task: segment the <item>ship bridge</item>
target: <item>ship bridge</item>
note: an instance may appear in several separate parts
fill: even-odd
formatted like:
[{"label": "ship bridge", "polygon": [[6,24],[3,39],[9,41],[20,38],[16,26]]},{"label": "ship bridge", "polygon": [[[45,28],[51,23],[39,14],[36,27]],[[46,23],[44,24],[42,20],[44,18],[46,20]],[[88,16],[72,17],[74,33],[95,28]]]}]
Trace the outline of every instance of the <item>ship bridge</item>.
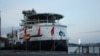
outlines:
[{"label": "ship bridge", "polygon": [[35,24],[42,23],[55,23],[59,22],[59,20],[63,18],[63,16],[59,14],[51,13],[37,13],[33,10],[31,11],[23,11],[24,16],[24,20],[21,21],[23,22],[19,25],[30,28]]},{"label": "ship bridge", "polygon": [[58,14],[48,13],[44,13],[40,14],[30,15],[29,14],[28,19],[32,20],[36,20],[38,24],[39,23],[55,23],[55,20],[61,20],[59,19],[63,18],[63,16]]}]

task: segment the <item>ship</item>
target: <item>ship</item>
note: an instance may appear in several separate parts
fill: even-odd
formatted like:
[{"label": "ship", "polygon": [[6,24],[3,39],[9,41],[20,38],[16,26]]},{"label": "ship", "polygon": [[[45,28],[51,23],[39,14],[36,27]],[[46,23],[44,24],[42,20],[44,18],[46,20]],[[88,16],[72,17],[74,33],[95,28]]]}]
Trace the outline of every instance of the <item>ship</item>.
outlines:
[{"label": "ship", "polygon": [[[59,15],[61,14],[51,13],[38,13],[33,9],[31,10],[22,11],[23,16],[24,14],[24,19],[22,19],[20,24],[21,28],[17,30],[14,30],[12,26],[12,31],[9,33],[7,35],[8,38],[0,38],[1,39],[1,43],[0,41],[2,47],[0,48],[1,52],[0,50],[0,56],[18,56],[16,55],[22,56],[22,55],[26,56],[30,55],[31,56],[41,56],[39,55],[44,56],[100,56],[100,43],[93,44],[95,43],[82,44],[68,43],[68,39],[66,33],[67,35],[66,30],[67,32],[67,26],[60,24],[59,21],[65,16]],[[72,50],[69,49],[72,48]],[[3,46],[6,45],[5,47]],[[5,43],[7,44],[4,44]]]},{"label": "ship", "polygon": [[67,26],[65,25],[60,24],[59,21],[65,16],[59,15],[61,14],[51,13],[38,13],[33,9],[31,10],[26,10],[22,11],[23,17],[24,19],[21,20],[20,26],[21,28],[17,30],[13,30],[12,28],[12,32],[8,33],[7,35],[9,42],[9,46],[5,48],[8,49],[6,48],[11,49],[13,46],[14,50],[24,50],[39,51],[63,51],[68,52],[68,40],[66,30],[67,32]]}]

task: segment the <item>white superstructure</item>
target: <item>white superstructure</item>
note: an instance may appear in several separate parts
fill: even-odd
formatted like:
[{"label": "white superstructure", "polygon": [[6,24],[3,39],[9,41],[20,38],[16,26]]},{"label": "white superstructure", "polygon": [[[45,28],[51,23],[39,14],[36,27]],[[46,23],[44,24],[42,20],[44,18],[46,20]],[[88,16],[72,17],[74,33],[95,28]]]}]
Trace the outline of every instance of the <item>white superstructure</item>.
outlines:
[{"label": "white superstructure", "polygon": [[[27,30],[27,34],[31,35],[30,36],[30,40],[28,41],[33,41],[48,40],[66,40],[67,39],[66,35],[67,29],[66,30],[67,26],[59,24],[59,20],[64,17],[58,14],[49,13],[45,13],[41,14],[40,12],[40,14],[35,12],[34,10],[31,11],[23,11],[24,17],[24,19],[20,21],[22,21],[22,23],[20,23],[20,26],[23,28],[17,31],[17,38],[16,36],[13,36],[13,40],[16,42],[21,42],[25,41],[24,33],[24,29],[26,26]],[[39,37],[38,35],[38,31],[40,35]],[[12,34],[15,35],[16,35],[16,34]]]}]

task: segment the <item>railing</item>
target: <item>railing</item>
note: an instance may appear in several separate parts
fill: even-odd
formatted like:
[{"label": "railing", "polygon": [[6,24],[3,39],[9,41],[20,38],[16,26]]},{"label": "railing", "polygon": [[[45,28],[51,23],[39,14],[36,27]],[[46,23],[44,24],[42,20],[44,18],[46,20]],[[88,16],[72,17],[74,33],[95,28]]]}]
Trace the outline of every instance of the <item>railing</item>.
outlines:
[{"label": "railing", "polygon": [[[82,46],[81,45],[77,46],[76,50],[73,50],[75,51],[71,53],[76,54],[100,54],[100,46],[99,45],[97,46],[89,46],[91,45],[85,46],[86,45]],[[74,46],[73,45],[73,47],[74,47]]]}]

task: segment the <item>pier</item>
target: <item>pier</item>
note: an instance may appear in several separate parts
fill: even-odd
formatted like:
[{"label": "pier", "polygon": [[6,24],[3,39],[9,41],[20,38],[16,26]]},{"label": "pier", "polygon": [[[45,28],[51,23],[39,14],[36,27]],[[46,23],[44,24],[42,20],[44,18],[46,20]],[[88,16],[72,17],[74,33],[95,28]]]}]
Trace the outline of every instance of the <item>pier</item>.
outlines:
[{"label": "pier", "polygon": [[76,49],[72,52],[70,52],[68,53],[75,54],[99,54],[100,56],[100,43],[90,43],[88,44],[69,44],[69,47],[74,48]]},{"label": "pier", "polygon": [[[100,43],[96,43],[92,44],[94,43],[90,44],[92,43],[88,44],[82,44],[78,45],[78,44],[69,43],[68,46],[69,47],[74,48],[75,46],[75,51],[73,48],[73,52],[69,52],[67,53],[63,51],[32,51],[26,50],[28,51],[24,50],[13,50],[15,49],[11,50],[0,50],[0,56],[100,56]],[[70,50],[71,49],[67,50],[70,51]]]},{"label": "pier", "polygon": [[0,56],[100,56],[99,54],[68,54],[65,52],[43,52],[45,51],[41,52],[35,52],[27,51],[29,52],[23,51],[13,51],[9,50],[11,51],[7,50],[9,51],[5,50],[4,51],[0,51]]}]

